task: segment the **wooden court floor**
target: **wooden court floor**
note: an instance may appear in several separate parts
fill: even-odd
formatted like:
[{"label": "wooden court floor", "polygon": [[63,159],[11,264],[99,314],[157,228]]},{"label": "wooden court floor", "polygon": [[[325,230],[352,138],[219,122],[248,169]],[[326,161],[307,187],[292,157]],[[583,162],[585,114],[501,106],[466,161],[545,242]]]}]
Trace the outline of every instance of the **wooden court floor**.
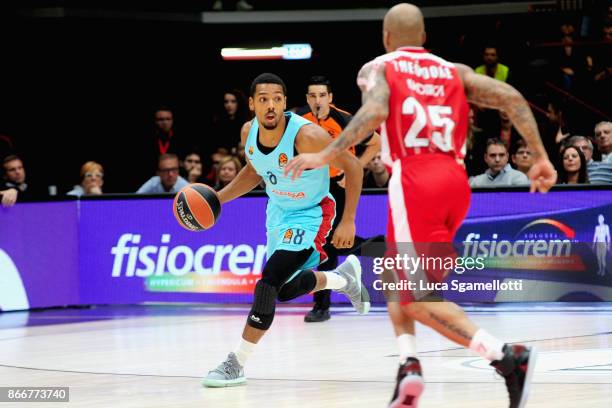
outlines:
[{"label": "wooden court floor", "polygon": [[[390,324],[383,309],[376,309],[367,316],[359,316],[345,308],[334,309],[331,321],[307,325],[302,320],[305,308],[279,307],[272,329],[258,346],[246,367],[247,386],[222,389],[205,389],[200,386],[200,377],[219,363],[235,347],[249,309],[237,307],[174,306],[101,307],[89,310],[67,310],[30,313],[0,313],[0,386],[70,386],[70,403],[0,403],[0,407],[145,407],[254,408],[289,407],[386,407],[393,389],[397,365],[396,348]],[[470,316],[493,334],[510,342],[523,342],[538,347],[539,357],[528,407],[612,407],[612,306],[551,309],[537,307],[517,310],[503,308],[472,310]],[[420,407],[494,408],[508,406],[504,383],[485,362],[472,352],[459,348],[426,328],[418,326],[418,344],[427,387]]]}]

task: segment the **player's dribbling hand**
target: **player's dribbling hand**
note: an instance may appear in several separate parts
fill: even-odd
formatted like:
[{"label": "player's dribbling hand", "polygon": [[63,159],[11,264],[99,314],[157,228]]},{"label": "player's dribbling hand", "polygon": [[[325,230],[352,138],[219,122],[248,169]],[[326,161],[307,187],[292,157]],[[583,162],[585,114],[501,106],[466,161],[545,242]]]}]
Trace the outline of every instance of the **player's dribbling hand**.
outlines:
[{"label": "player's dribbling hand", "polygon": [[292,181],[296,179],[301,175],[304,170],[318,168],[323,166],[327,163],[321,153],[302,153],[293,158],[285,167],[284,172],[284,176],[291,174]]},{"label": "player's dribbling hand", "polygon": [[333,246],[339,249],[345,248],[349,248],[353,247],[356,230],[355,223],[351,221],[342,220],[338,225],[334,232],[333,237],[331,242]]},{"label": "player's dribbling hand", "polygon": [[528,176],[531,182],[530,192],[538,191],[545,194],[557,181],[557,173],[550,161],[546,158],[536,160],[528,173]]}]

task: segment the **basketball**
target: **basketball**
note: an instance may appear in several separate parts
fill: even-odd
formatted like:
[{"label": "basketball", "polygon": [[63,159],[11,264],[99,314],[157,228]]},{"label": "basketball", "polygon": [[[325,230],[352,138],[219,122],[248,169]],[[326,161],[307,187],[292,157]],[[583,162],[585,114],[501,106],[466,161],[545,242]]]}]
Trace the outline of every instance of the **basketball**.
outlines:
[{"label": "basketball", "polygon": [[179,224],[186,229],[193,231],[203,231],[212,227],[219,218],[221,207],[220,201],[217,194],[212,188],[207,185],[198,183],[194,183],[182,188],[176,195],[173,204],[173,213]]}]

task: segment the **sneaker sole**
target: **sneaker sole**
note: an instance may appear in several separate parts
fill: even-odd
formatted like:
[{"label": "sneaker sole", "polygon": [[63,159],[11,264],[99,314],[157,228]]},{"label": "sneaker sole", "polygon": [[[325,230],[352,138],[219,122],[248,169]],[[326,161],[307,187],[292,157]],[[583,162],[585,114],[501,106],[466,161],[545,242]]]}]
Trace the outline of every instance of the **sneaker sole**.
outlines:
[{"label": "sneaker sole", "polygon": [[517,408],[524,408],[526,404],[529,394],[532,377],[535,368],[537,357],[537,350],[533,347],[529,347],[529,359],[528,366],[525,378],[521,399]]},{"label": "sneaker sole", "polygon": [[[390,403],[389,408],[418,408],[418,400],[424,389],[424,382],[422,377],[417,375],[408,375],[400,382],[398,396],[395,400]],[[411,405],[402,404],[408,395],[414,397]]]},{"label": "sneaker sole", "polygon": [[236,379],[232,380],[222,380],[208,379],[204,378],[202,381],[202,386],[210,388],[216,388],[229,387],[238,386],[246,384],[246,377]]},{"label": "sneaker sole", "polygon": [[360,314],[364,315],[368,313],[370,309],[369,294],[362,281],[362,268],[360,263],[358,259],[355,255],[349,255],[346,259],[347,262],[349,262],[355,271],[355,275],[358,282],[359,287],[361,296],[361,300],[363,305],[363,312],[357,312]]}]

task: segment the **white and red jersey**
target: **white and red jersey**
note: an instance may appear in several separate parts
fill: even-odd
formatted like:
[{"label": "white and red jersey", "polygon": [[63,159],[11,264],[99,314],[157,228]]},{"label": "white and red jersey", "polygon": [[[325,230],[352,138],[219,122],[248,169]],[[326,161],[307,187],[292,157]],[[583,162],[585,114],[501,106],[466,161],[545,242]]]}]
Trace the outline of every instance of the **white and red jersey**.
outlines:
[{"label": "white and red jersey", "polygon": [[382,145],[382,161],[391,166],[396,160],[409,156],[427,153],[445,153],[460,161],[465,155],[465,144],[469,121],[469,108],[463,85],[455,65],[430,53],[422,47],[404,47],[379,57],[369,63],[385,65],[386,79],[390,90],[388,118],[381,127]]}]

